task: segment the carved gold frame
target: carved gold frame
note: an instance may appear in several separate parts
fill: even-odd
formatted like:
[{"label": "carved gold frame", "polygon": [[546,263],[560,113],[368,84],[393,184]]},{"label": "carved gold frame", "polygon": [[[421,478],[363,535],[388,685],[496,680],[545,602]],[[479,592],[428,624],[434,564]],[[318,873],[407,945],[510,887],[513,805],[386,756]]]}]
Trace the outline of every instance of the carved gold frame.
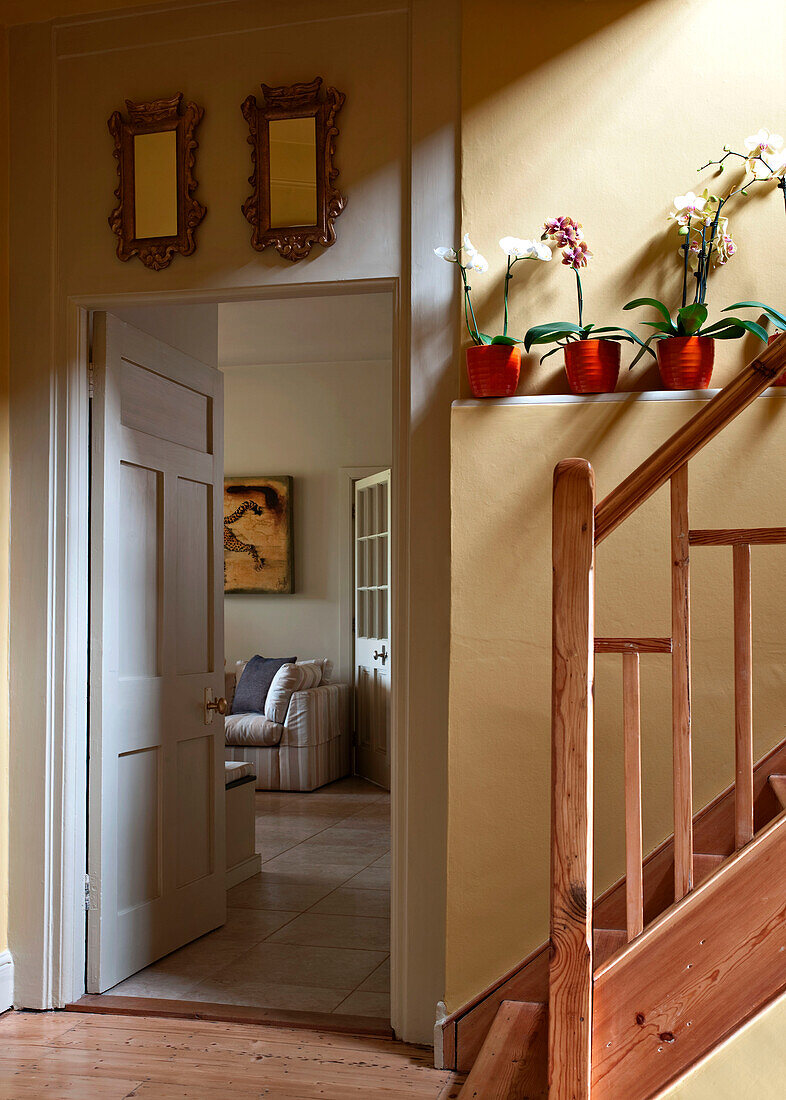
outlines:
[{"label": "carved gold frame", "polygon": [[[195,154],[198,144],[194,133],[205,111],[193,102],[182,104],[182,92],[174,96],[145,103],[135,103],[126,99],[127,120],[116,110],[108,120],[108,128],[114,139],[119,183],[114,193],[119,202],[107,220],[118,238],[117,255],[121,261],[127,261],[136,255],[145,266],[157,271],[167,267],[175,254],[191,255],[196,249],[195,230],[205,216],[206,208],[193,196],[198,184],[194,176]],[[169,130],[177,131],[177,233],[170,236],[139,238],[135,237],[135,213],[134,136]]]},{"label": "carved gold frame", "polygon": [[[261,105],[253,94],[243,102],[241,109],[249,127],[248,143],[252,146],[253,173],[249,178],[253,191],[243,204],[242,212],[253,227],[251,244],[259,252],[273,244],[281,256],[293,262],[307,257],[315,243],[329,248],[336,240],[334,221],[344,209],[347,200],[334,185],[339,172],[333,162],[338,131],[336,117],[345,101],[345,95],[332,87],[322,89],[323,79],[318,77],[311,82],[279,87],[261,86],[265,98]],[[272,227],[270,204],[270,155],[269,122],[273,120],[314,117],[316,125],[317,181],[317,223],[309,226]]]}]

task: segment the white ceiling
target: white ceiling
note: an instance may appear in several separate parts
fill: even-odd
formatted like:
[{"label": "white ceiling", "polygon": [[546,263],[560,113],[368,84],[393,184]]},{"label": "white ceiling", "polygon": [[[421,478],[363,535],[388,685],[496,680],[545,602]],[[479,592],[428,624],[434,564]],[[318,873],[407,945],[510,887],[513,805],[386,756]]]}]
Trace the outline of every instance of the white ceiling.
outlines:
[{"label": "white ceiling", "polygon": [[223,304],[218,307],[218,362],[221,369],[251,365],[362,361],[390,359],[392,355],[392,296],[387,293],[324,296]]}]

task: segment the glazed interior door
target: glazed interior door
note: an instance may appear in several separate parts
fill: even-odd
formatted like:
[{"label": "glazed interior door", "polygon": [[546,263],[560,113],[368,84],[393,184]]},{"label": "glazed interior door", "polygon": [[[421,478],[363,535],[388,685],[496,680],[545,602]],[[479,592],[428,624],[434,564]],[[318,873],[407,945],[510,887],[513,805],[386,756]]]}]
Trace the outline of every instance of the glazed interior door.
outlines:
[{"label": "glazed interior door", "polygon": [[103,313],[94,318],[94,397],[92,402],[89,855],[91,906],[88,917],[88,992],[103,992],[160,957],[225,922],[224,755],[223,721],[205,702],[223,693],[223,572],[222,568],[223,382],[220,372]]},{"label": "glazed interior door", "polygon": [[391,522],[390,471],[387,470],[355,482],[355,661],[356,773],[387,789],[390,785],[390,708],[391,686]]}]

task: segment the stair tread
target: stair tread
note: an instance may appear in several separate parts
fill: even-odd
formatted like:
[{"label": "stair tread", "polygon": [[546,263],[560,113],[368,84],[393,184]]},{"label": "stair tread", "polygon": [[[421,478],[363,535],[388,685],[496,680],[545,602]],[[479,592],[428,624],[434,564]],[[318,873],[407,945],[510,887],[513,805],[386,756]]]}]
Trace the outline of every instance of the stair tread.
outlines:
[{"label": "stair tread", "polygon": [[769,778],[768,782],[782,809],[786,809],[786,775],[776,774],[771,774]]},{"label": "stair tread", "polygon": [[460,1094],[460,1100],[508,1100],[512,1097],[525,1097],[529,1100],[546,1100],[548,1094],[547,1069],[548,1018],[546,1005],[532,1002],[502,1001],[471,1071]]}]

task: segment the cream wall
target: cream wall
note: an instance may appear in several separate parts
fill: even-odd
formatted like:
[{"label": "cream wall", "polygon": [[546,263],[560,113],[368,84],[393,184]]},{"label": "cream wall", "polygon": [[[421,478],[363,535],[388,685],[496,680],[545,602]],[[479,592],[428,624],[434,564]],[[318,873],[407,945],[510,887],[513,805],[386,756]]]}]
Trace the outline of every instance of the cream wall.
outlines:
[{"label": "cream wall", "polygon": [[664,1091],[658,1100],[735,1100],[739,1098],[755,1096],[758,1100],[781,1100],[784,1092],[784,1075],[786,1071],[786,1054],[782,1037],[786,1028],[786,996],[781,996],[684,1077],[679,1083]]},{"label": "cream wall", "polygon": [[[584,275],[585,320],[608,325],[650,315],[645,311],[622,313],[624,303],[639,295],[662,297],[676,305],[681,280],[676,236],[667,219],[674,196],[730,182],[731,171],[714,184],[711,173],[697,174],[697,167],[720,155],[725,143],[741,149],[744,138],[762,126],[784,133],[783,57],[786,53],[786,6],[779,0],[749,0],[742,12],[735,0],[546,0],[464,0],[462,87],[462,225],[491,263],[489,275],[472,277],[481,305],[478,321],[483,331],[500,332],[503,258],[497,242],[502,235],[536,236],[546,217],[568,213],[583,223],[586,239],[595,255]],[[768,186],[731,202],[728,213],[739,251],[727,267],[711,277],[709,297],[711,316],[735,301],[751,298],[782,306],[786,300],[781,253],[786,227],[782,194]],[[574,274],[557,262],[519,264],[512,284],[511,331],[521,337],[531,324],[576,318]],[[535,357],[525,357],[520,392],[567,392],[559,353],[539,366]],[[739,360],[739,344],[719,344],[716,378],[722,384]],[[623,388],[655,388],[656,370],[641,363],[620,381]],[[623,363],[631,360],[623,344]]]},{"label": "cream wall", "polygon": [[[459,405],[453,409],[453,518],[447,954],[447,1008],[457,1009],[548,938],[550,831],[551,572],[551,489],[554,464],[568,455],[586,456],[595,468],[599,500],[702,405],[694,400],[642,400],[633,395],[624,400],[570,399],[560,405],[538,400]],[[783,523],[783,485],[786,474],[786,398],[772,389],[690,464],[691,527],[767,526]],[[732,781],[734,740],[731,553],[714,547],[692,552],[694,798],[698,809]],[[600,636],[664,636],[670,633],[668,492],[662,490],[599,547],[596,565],[596,633]],[[621,664],[613,655],[596,658],[595,721],[595,847],[597,895],[624,873]],[[780,548],[757,548],[753,560],[755,759],[785,737],[786,673],[783,663],[783,608],[786,603],[785,553]],[[642,657],[642,737],[645,851],[671,833],[671,715],[669,657]]]},{"label": "cream wall", "polygon": [[225,475],[230,476],[286,474],[294,477],[295,594],[286,596],[229,594],[224,599],[225,651],[228,665],[257,653],[276,656],[329,657],[342,677],[350,675],[350,668],[341,669],[341,580],[343,556],[351,554],[350,534],[340,526],[349,516],[340,507],[340,493],[349,494],[350,484],[339,481],[342,467],[391,466],[391,362],[385,359],[374,361],[271,364],[225,369]]},{"label": "cream wall", "polygon": [[[450,314],[455,292],[448,273],[433,265],[423,226],[441,235],[454,235],[458,22],[453,0],[411,0],[400,5],[340,0],[328,12],[315,0],[300,0],[285,7],[251,0],[165,9],[15,28],[11,35],[12,98],[12,426],[13,510],[12,563],[12,797],[10,938],[16,961],[18,1002],[37,1007],[69,999],[71,988],[52,985],[46,967],[79,948],[79,917],[40,874],[30,874],[30,861],[43,866],[50,839],[60,845],[59,805],[74,804],[73,820],[79,820],[81,791],[71,775],[54,773],[55,795],[39,799],[50,781],[48,715],[59,710],[63,649],[50,650],[50,598],[52,578],[62,563],[64,513],[51,514],[45,504],[50,477],[65,478],[63,420],[68,378],[68,297],[199,293],[211,299],[261,288],[281,296],[309,285],[384,278],[396,297],[401,378],[393,420],[403,460],[398,483],[409,524],[400,599],[409,632],[398,728],[401,748],[395,785],[402,795],[396,819],[403,845],[394,871],[403,905],[392,930],[400,965],[401,1005],[396,1025],[405,1037],[428,1042],[443,985],[445,750],[447,731],[448,488],[448,408],[455,391]],[[337,225],[339,244],[296,265],[252,250],[240,206],[249,191],[250,158],[239,103],[263,81],[276,85],[319,73],[347,93],[338,148],[339,183],[350,199]],[[145,99],[178,90],[206,106],[199,134],[199,198],[208,207],[195,254],[158,273],[116,259],[107,220],[117,179],[105,120],[126,98]],[[53,687],[49,697],[24,690],[31,668],[48,669]],[[63,866],[79,867],[80,854],[64,836]],[[438,74],[430,63],[438,47],[444,60]]]}]

